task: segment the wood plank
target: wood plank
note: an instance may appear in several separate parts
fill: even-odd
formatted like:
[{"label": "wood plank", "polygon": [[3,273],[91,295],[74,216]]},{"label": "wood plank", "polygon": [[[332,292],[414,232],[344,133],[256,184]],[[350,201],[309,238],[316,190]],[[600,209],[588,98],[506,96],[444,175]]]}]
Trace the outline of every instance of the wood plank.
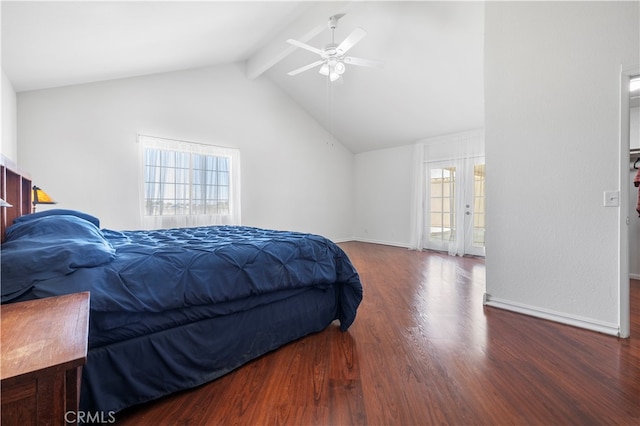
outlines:
[{"label": "wood plank", "polygon": [[640,424],[640,281],[631,280],[631,339],[623,339],[483,306],[482,297],[485,290],[485,272],[483,259],[454,257],[432,252],[415,252],[395,247],[353,242],[340,244],[359,270],[364,286],[364,299],[355,322],[348,332],[342,334],[336,324],[321,332],[296,341],[258,359],[206,385],[115,414],[119,425],[164,424],[369,424],[373,425],[478,424]]},{"label": "wood plank", "polygon": [[0,375],[2,380],[47,369],[64,371],[70,368],[83,365],[86,360],[87,344],[89,293],[85,292],[62,296],[2,305],[0,309],[1,322],[0,341],[2,352]]},{"label": "wood plank", "polygon": [[25,214],[31,213],[31,205],[32,183],[30,175],[26,172],[18,167],[16,163],[4,155],[0,154],[0,197],[13,206],[11,207],[0,207],[0,241],[4,242],[6,229],[12,224],[14,219]]}]

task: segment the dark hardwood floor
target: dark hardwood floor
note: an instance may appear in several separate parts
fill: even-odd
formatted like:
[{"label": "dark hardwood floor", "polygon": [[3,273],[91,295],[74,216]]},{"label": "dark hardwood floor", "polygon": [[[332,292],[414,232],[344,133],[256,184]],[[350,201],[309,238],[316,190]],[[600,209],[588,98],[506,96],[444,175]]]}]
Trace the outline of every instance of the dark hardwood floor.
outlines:
[{"label": "dark hardwood floor", "polygon": [[264,356],[209,384],[116,414],[118,424],[133,425],[352,425],[422,425],[439,424],[462,425],[605,425],[640,425],[640,281],[631,281],[632,338],[623,339],[483,306],[482,299],[485,288],[485,267],[482,259],[452,257],[437,253],[409,251],[401,248],[361,243],[343,243],[343,247],[359,270],[366,293],[355,323],[345,334],[334,324],[324,331],[301,339]]}]

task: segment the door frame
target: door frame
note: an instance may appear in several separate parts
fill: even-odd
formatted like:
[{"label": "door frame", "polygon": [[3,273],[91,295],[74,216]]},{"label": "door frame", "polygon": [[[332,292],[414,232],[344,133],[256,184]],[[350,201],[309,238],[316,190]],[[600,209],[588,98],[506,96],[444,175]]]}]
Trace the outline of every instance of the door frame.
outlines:
[{"label": "door frame", "polygon": [[619,115],[620,119],[619,162],[619,186],[620,194],[618,238],[619,244],[618,254],[619,262],[618,277],[619,281],[618,300],[618,316],[619,337],[626,338],[630,337],[630,275],[629,258],[630,254],[629,243],[629,226],[628,228],[630,202],[629,198],[630,188],[629,178],[630,150],[630,97],[629,84],[632,77],[640,74],[640,68],[636,67],[628,69],[621,69],[620,76],[620,110]]}]

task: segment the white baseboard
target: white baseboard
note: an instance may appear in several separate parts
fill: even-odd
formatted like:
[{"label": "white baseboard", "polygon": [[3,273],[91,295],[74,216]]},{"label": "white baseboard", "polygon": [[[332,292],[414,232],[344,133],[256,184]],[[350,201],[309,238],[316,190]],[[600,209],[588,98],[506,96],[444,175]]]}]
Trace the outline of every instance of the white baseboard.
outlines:
[{"label": "white baseboard", "polygon": [[337,239],[331,239],[332,242],[337,243],[343,243],[352,241],[356,241],[352,238],[341,238]]},{"label": "white baseboard", "polygon": [[640,280],[640,274],[631,273],[630,276],[631,279]]},{"label": "white baseboard", "polygon": [[567,314],[527,305],[511,301],[493,297],[485,292],[483,301],[484,305],[494,307],[556,322],[606,334],[615,336],[619,336],[620,332],[618,324],[608,323],[591,319]]},{"label": "white baseboard", "polygon": [[377,244],[407,248],[409,247],[407,243],[403,243],[387,241],[377,240],[373,239],[359,238],[355,238],[351,240],[353,241],[369,243]]}]

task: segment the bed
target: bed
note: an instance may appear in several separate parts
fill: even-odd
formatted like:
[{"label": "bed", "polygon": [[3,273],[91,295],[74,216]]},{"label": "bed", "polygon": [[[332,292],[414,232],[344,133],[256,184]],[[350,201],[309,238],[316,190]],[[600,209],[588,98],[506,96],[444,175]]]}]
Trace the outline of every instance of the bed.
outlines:
[{"label": "bed", "polygon": [[357,272],[344,252],[333,242],[318,235],[236,226],[219,226],[148,231],[117,231],[100,228],[99,218],[73,210],[55,209],[17,217],[7,229],[2,248],[2,304],[89,290],[91,301],[88,357],[82,375],[80,406],[81,411],[114,412],[213,380],[250,361],[287,343],[323,329],[337,319],[343,332],[352,324],[362,297],[362,287]]}]

